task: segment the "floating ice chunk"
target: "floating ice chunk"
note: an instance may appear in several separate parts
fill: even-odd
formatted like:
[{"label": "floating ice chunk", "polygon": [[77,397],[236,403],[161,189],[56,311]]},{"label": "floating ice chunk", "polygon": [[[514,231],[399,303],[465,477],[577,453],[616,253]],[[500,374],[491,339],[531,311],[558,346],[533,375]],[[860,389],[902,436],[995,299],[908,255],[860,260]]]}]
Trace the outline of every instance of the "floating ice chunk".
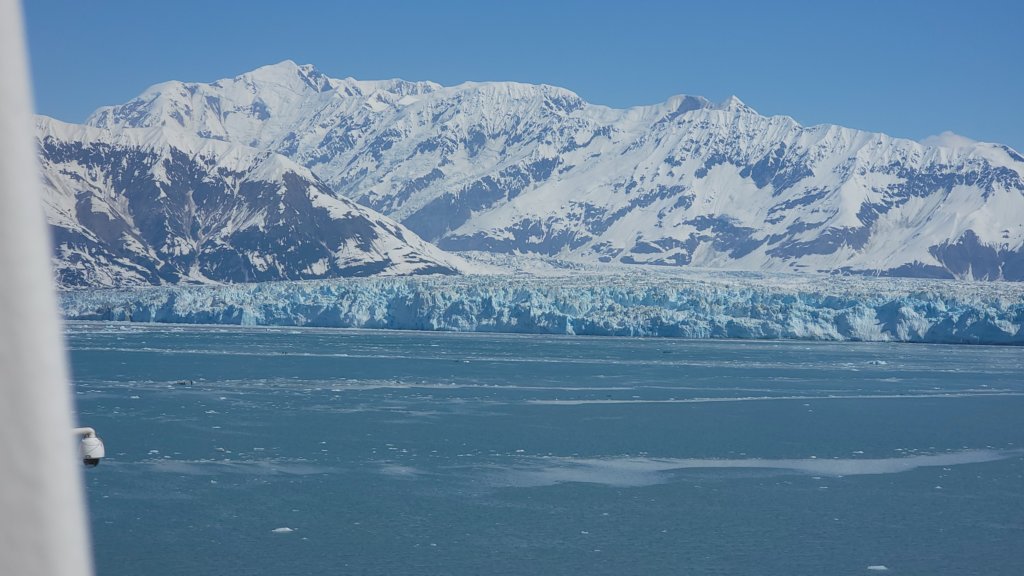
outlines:
[{"label": "floating ice chunk", "polygon": [[872,565],[867,567],[867,570],[874,571],[887,571],[890,569],[884,565]]},{"label": "floating ice chunk", "polygon": [[276,528],[271,531],[273,533],[290,533],[296,531],[292,528],[288,527],[278,527],[280,528]]},{"label": "floating ice chunk", "polygon": [[[583,482],[622,487],[648,486],[672,481],[672,475],[665,472],[693,469],[766,469],[785,470],[807,474],[820,482],[827,476],[841,477],[850,476],[901,473],[924,467],[944,466],[990,462],[1020,456],[1024,450],[971,450],[946,454],[920,455],[878,459],[855,458],[851,459],[770,459],[754,458],[732,459],[683,459],[635,457],[588,458],[570,457],[548,457],[535,459],[532,466],[518,465],[492,477],[498,484],[524,487],[545,486],[568,482]],[[828,485],[818,484],[820,490],[829,490]]]}]

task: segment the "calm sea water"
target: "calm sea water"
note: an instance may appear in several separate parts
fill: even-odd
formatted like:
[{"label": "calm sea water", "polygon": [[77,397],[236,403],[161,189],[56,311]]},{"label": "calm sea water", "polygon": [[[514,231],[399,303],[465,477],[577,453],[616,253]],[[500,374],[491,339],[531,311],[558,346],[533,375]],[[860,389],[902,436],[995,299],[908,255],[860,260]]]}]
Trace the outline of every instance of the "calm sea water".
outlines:
[{"label": "calm sea water", "polygon": [[1024,350],[998,347],[679,340],[128,325],[70,324],[68,336],[81,423],[98,428],[110,457],[85,475],[99,575],[503,574],[554,575],[626,574],[831,575],[853,574],[1024,575]]}]

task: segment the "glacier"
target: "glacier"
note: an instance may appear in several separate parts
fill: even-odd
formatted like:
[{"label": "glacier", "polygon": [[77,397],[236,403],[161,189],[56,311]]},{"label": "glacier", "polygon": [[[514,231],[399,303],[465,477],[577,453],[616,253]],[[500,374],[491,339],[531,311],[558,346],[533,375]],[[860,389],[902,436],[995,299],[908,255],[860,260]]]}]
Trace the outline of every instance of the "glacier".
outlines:
[{"label": "glacier", "polygon": [[1024,285],[1004,282],[976,282],[795,274],[787,275],[738,272],[592,274],[585,272],[550,276],[492,275],[352,278],[223,285],[185,285],[65,291],[60,296],[65,319],[142,322],[325,327],[472,332],[494,332],[647,337],[767,339],[993,344],[1024,345]]}]

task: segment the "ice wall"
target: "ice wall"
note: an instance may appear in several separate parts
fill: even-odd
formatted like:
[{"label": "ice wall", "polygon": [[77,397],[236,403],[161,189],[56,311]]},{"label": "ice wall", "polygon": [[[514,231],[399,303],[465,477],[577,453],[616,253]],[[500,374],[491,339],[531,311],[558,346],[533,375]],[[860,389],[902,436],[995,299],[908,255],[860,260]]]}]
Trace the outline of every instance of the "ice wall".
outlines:
[{"label": "ice wall", "polygon": [[375,278],[214,286],[187,286],[75,291],[62,294],[62,306],[67,319],[148,322],[339,327],[355,328],[708,338],[744,338],[1000,344],[1024,344],[1024,285],[998,282],[982,283],[831,276],[766,276],[749,273],[720,273],[697,278],[636,274],[553,277],[499,276]]}]

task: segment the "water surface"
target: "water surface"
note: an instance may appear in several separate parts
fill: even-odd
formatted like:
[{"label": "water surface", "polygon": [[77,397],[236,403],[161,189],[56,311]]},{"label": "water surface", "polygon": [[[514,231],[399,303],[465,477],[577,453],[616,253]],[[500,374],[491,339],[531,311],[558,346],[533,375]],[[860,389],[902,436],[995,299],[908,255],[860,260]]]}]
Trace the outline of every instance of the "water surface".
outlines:
[{"label": "water surface", "polygon": [[68,331],[80,420],[100,430],[110,457],[86,475],[98,574],[308,574],[701,574],[814,575],[874,573],[1020,575],[1024,566],[1024,353],[1014,348],[892,344],[674,340],[263,328],[197,327],[72,323]]}]

